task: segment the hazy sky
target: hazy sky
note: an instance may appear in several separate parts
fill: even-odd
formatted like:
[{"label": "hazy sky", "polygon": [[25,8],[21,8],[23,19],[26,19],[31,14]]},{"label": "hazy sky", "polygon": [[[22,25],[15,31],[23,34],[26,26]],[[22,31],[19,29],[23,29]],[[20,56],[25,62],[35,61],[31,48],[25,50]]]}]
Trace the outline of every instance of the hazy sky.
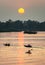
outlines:
[{"label": "hazy sky", "polygon": [[[43,22],[41,21],[45,21],[45,0],[0,0],[0,21],[5,21],[9,19],[16,20],[28,20],[28,19],[40,21]],[[22,8],[21,7],[25,9],[25,13],[23,14],[22,15],[17,12],[18,8]]]}]

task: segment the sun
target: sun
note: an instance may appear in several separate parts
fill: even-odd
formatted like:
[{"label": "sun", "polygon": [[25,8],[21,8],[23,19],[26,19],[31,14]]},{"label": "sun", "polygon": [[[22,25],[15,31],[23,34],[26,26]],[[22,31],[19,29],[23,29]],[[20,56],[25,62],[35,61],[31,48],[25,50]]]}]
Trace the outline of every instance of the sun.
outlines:
[{"label": "sun", "polygon": [[19,14],[24,14],[25,11],[24,8],[19,8],[18,11]]}]

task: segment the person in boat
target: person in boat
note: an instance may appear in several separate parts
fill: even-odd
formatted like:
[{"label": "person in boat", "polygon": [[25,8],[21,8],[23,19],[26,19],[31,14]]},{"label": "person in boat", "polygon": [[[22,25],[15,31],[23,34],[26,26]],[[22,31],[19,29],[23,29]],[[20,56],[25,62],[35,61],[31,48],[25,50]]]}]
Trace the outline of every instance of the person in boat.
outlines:
[{"label": "person in boat", "polygon": [[31,51],[29,50],[25,53],[30,54],[31,54]]}]

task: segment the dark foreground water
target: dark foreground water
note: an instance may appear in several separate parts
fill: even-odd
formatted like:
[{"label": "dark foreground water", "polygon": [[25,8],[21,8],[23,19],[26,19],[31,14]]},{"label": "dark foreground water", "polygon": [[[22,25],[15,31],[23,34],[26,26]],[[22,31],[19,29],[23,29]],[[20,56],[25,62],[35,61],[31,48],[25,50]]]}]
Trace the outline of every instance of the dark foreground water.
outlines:
[{"label": "dark foreground water", "polygon": [[[23,34],[23,32],[16,33],[12,32],[10,33],[0,33],[0,65],[45,65],[45,32],[38,32],[38,34],[37,34],[33,35],[35,34],[30,35],[26,34]],[[30,50],[30,48],[26,48],[25,49],[24,44],[30,44],[34,47],[32,48],[31,49],[32,49],[31,52],[33,54],[26,54],[27,51]],[[5,43],[10,43],[11,46],[7,47],[3,45]]]}]

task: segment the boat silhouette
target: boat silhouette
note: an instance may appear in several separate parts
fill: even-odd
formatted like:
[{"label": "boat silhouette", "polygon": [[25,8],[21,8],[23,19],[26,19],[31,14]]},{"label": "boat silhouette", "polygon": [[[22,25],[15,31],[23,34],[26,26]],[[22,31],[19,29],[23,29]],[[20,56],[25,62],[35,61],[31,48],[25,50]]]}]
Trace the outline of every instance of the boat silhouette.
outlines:
[{"label": "boat silhouette", "polygon": [[25,53],[30,54],[31,54],[31,51],[29,50]]},{"label": "boat silhouette", "polygon": [[37,34],[37,32],[35,31],[24,31],[24,34]]},{"label": "boat silhouette", "polygon": [[10,46],[10,44],[9,43],[5,43],[4,46]]},{"label": "boat silhouette", "polygon": [[29,44],[27,45],[23,45],[26,47],[31,47],[33,46]]}]

